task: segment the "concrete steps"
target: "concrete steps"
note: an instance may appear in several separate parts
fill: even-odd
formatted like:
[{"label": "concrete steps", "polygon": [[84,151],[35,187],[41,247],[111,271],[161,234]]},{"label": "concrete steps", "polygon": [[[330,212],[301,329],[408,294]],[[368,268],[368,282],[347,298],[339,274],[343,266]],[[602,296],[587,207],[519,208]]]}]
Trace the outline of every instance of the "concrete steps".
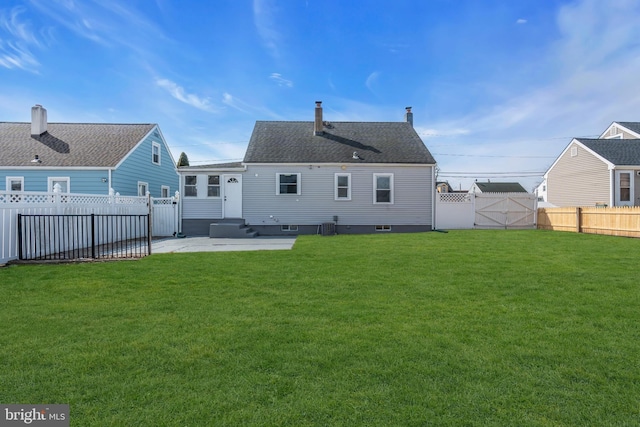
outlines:
[{"label": "concrete steps", "polygon": [[209,238],[252,238],[257,236],[258,232],[246,225],[244,219],[224,219],[215,223],[211,223],[209,229]]}]

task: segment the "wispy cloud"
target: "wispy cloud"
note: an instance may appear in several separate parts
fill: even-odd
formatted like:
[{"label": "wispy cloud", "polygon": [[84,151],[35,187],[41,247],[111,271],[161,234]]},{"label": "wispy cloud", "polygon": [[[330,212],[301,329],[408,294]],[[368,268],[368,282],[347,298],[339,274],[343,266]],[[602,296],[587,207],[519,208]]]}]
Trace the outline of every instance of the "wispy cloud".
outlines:
[{"label": "wispy cloud", "polygon": [[129,3],[118,0],[111,0],[107,2],[88,2],[66,1],[56,2],[49,0],[31,0],[31,5],[47,16],[52,21],[82,37],[105,46],[124,46],[139,53],[144,53],[160,41],[164,43],[171,43],[171,41],[156,24],[151,21],[143,14],[131,7]]},{"label": "wispy cloud", "polygon": [[528,21],[525,19],[521,18],[517,20],[516,23],[519,24],[526,24]]},{"label": "wispy cloud", "polygon": [[281,74],[279,73],[272,73],[269,78],[278,84],[278,86],[287,87],[291,88],[292,86],[293,88],[293,82],[290,80],[283,78]]},{"label": "wispy cloud", "polygon": [[374,92],[374,87],[376,84],[380,76],[380,72],[376,71],[373,71],[367,78],[365,82],[366,87],[372,92]]},{"label": "wispy cloud", "polygon": [[[27,10],[23,7],[17,6],[10,10],[0,10],[0,66],[11,69],[20,69],[32,72],[36,72],[40,64],[31,50],[30,47],[39,48],[45,47],[43,43],[36,35],[32,29],[29,21],[21,21],[21,15]],[[3,32],[6,36],[2,37]]]},{"label": "wispy cloud", "polygon": [[173,82],[167,79],[157,79],[156,84],[165,90],[176,99],[195,108],[205,111],[214,113],[220,111],[220,109],[211,104],[209,98],[204,98],[194,94],[190,94],[185,91],[184,88]]},{"label": "wispy cloud", "polygon": [[282,117],[278,114],[258,104],[254,104],[240,99],[227,92],[223,93],[222,103],[232,108],[244,113],[252,116],[252,118],[258,117],[271,118],[277,120],[282,120]]},{"label": "wispy cloud", "polygon": [[[447,138],[451,152],[468,155],[468,162],[457,158],[437,158],[442,170],[478,170],[478,163],[473,156],[479,154],[502,155],[506,158],[483,159],[481,166],[490,171],[513,170],[529,170],[544,171],[574,136],[589,136],[598,134],[614,120],[638,120],[637,111],[640,111],[640,98],[625,95],[638,88],[637,71],[640,67],[640,28],[635,23],[635,19],[619,20],[619,16],[640,17],[640,5],[635,2],[620,0],[603,3],[597,0],[582,0],[562,7],[557,14],[557,23],[561,36],[541,59],[554,71],[544,83],[532,86],[523,85],[502,103],[478,110],[458,119],[430,125],[440,133],[442,129],[465,129],[469,132]],[[529,156],[542,155],[543,159],[510,159],[505,156]],[[523,180],[527,188],[537,179]]]},{"label": "wispy cloud", "polygon": [[279,46],[281,42],[281,36],[277,28],[275,17],[276,4],[271,2],[270,0],[254,0],[253,5],[253,13],[256,30],[263,43],[271,55],[276,58],[280,57],[280,50]]}]

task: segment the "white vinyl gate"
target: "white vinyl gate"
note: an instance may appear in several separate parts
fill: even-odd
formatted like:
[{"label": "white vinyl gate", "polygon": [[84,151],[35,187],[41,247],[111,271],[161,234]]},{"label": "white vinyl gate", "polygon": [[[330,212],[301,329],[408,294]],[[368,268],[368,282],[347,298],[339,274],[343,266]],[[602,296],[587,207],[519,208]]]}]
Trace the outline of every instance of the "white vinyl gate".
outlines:
[{"label": "white vinyl gate", "polygon": [[475,220],[474,227],[486,229],[494,228],[509,229],[520,229],[535,228],[536,218],[537,198],[535,194],[523,193],[477,193],[475,200]]},{"label": "white vinyl gate", "polygon": [[437,193],[436,202],[436,229],[519,229],[535,228],[536,222],[537,199],[535,194],[524,193]]},{"label": "white vinyl gate", "polygon": [[152,237],[163,237],[174,236],[178,233],[179,219],[179,210],[178,206],[179,194],[177,191],[174,197],[166,198],[152,198],[152,206],[153,208],[151,212],[152,218]]}]

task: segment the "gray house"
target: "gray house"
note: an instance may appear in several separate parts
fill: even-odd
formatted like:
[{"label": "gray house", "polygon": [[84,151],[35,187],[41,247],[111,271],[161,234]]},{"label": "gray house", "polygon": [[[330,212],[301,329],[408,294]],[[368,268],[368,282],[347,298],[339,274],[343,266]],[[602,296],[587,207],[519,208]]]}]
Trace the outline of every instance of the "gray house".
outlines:
[{"label": "gray house", "polygon": [[327,227],[340,233],[411,232],[431,230],[433,225],[435,188],[435,160],[414,129],[411,108],[407,108],[404,122],[329,122],[324,120],[321,102],[316,102],[314,121],[258,121],[255,125],[243,162],[179,168],[183,187],[182,222],[184,234],[210,235],[211,224],[237,220],[262,235],[317,234]]}]

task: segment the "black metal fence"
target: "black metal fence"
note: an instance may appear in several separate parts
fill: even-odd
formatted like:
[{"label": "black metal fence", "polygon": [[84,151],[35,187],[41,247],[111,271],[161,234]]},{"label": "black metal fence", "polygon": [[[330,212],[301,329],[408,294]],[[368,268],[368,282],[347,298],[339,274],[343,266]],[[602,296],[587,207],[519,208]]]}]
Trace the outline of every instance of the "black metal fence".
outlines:
[{"label": "black metal fence", "polygon": [[18,251],[20,260],[61,260],[127,258],[138,258],[151,254],[150,215],[114,215],[100,214],[78,215],[32,215],[18,214]]}]

